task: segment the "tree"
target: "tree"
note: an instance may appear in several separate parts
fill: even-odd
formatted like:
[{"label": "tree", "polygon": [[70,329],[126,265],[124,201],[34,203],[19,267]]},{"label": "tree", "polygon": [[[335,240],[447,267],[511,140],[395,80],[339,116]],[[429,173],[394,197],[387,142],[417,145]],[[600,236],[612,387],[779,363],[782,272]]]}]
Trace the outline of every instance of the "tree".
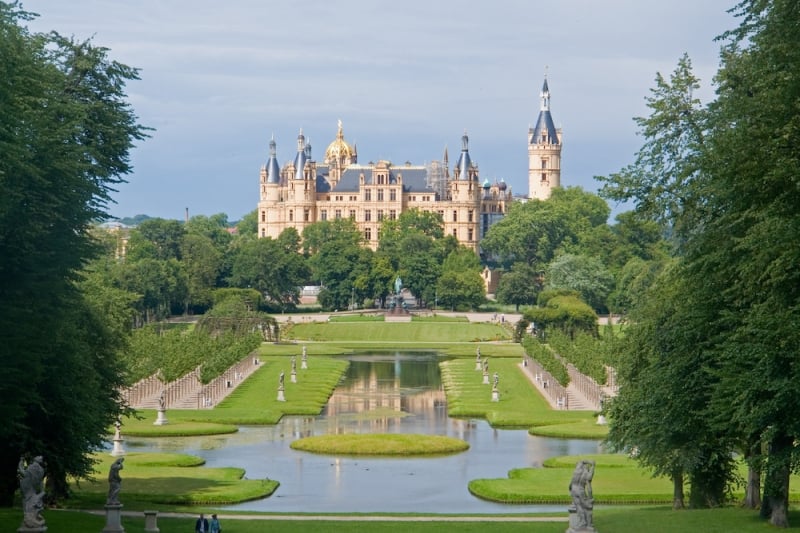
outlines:
[{"label": "tree", "polygon": [[497,300],[501,303],[508,304],[514,304],[517,312],[520,305],[534,305],[537,300],[538,294],[542,287],[542,276],[540,272],[524,263],[515,263],[511,271],[503,274],[499,281],[496,296]]},{"label": "tree", "polygon": [[481,268],[479,258],[471,249],[462,246],[449,254],[442,267],[442,273],[436,285],[439,302],[446,307],[465,309],[474,309],[485,302],[484,285],[480,274]]},{"label": "tree", "polygon": [[614,286],[614,278],[601,262],[595,258],[568,254],[562,254],[556,258],[549,264],[545,278],[547,287],[555,289],[571,289],[576,291],[580,294],[582,299],[598,312],[607,312],[607,298]]},{"label": "tree", "polygon": [[32,16],[7,3],[0,3],[0,130],[0,288],[0,335],[4,345],[0,360],[0,504],[10,505],[17,485],[16,464],[22,454],[43,454],[48,465],[49,488],[53,497],[65,497],[68,476],[86,477],[93,471],[89,452],[103,444],[110,424],[125,411],[118,392],[123,376],[116,354],[122,342],[119,333],[95,304],[82,295],[76,282],[83,265],[95,255],[97,249],[89,231],[91,222],[104,219],[114,186],[131,170],[129,154],[134,142],[147,136],[125,99],[125,82],[138,78],[136,70],[108,59],[106,49],[54,35],[32,35],[21,25]]},{"label": "tree", "polygon": [[361,261],[366,259],[368,267],[371,260],[363,254],[361,233],[351,219],[335,219],[337,220],[317,222],[306,227],[303,233],[303,246],[313,252],[309,259],[312,275],[324,287],[319,294],[319,303],[326,309],[346,309],[351,304],[356,281],[360,276]]}]

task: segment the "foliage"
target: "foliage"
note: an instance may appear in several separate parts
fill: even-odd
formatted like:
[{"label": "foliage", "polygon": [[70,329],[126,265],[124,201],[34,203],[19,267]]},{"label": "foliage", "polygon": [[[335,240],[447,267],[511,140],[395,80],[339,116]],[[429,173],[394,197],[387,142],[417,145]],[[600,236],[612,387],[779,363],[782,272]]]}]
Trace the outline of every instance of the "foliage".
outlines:
[{"label": "foliage", "polygon": [[448,255],[442,268],[443,272],[436,285],[436,294],[441,305],[453,309],[475,309],[485,301],[483,280],[480,274],[481,269],[478,256],[470,249],[461,246]]},{"label": "foliage", "polygon": [[600,336],[579,331],[573,338],[558,330],[548,330],[547,340],[551,348],[568,362],[573,364],[581,373],[590,377],[602,385],[606,384],[607,376],[607,367],[616,365],[619,340],[612,334]]},{"label": "foliage", "polygon": [[66,475],[85,476],[91,469],[92,459],[86,455],[87,450],[102,444],[107,426],[122,412],[116,387],[123,382],[116,351],[122,344],[118,321],[102,315],[102,300],[85,298],[75,284],[83,267],[100,251],[90,232],[93,221],[106,219],[106,209],[115,188],[131,170],[129,153],[135,142],[147,136],[126,100],[125,84],[138,78],[136,70],[107,58],[107,49],[54,34],[32,34],[22,25],[32,17],[15,4],[1,3],[0,8],[0,139],[0,302],[0,335],[4,346],[0,356],[0,410],[3,422],[0,432],[0,504],[9,505],[17,485],[17,464],[22,454],[43,455],[47,464],[48,492],[57,499],[67,495]]},{"label": "foliage", "polygon": [[503,273],[498,284],[496,295],[497,300],[501,303],[506,304],[513,304],[518,313],[520,305],[535,305],[539,292],[542,288],[542,276],[540,272],[525,263],[514,263],[510,272]]},{"label": "foliage", "polygon": [[558,256],[548,265],[546,276],[546,284],[549,289],[571,289],[577,291],[580,295],[582,300],[587,303],[596,311],[601,313],[607,310],[606,300],[614,286],[614,279],[612,275],[599,260],[592,257],[582,256],[565,253]]},{"label": "foliage", "polygon": [[574,338],[580,332],[585,332],[597,336],[597,315],[588,305],[572,294],[567,294],[550,297],[551,293],[542,292],[540,296],[540,301],[546,301],[546,306],[526,309],[523,314],[524,318],[535,325],[536,330],[545,333],[552,329],[557,329]]},{"label": "foliage", "polygon": [[562,360],[556,356],[550,348],[535,337],[528,336],[523,338],[522,345],[526,354],[535,360],[548,372],[549,372],[558,383],[564,387],[568,386],[570,382],[569,374]]}]

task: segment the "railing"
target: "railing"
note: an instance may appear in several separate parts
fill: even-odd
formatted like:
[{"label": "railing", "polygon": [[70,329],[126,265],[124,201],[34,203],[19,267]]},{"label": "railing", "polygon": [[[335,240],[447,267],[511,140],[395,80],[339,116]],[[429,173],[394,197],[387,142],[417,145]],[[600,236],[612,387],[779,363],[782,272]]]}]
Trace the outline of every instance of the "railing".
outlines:
[{"label": "railing", "polygon": [[566,388],[564,387],[540,364],[528,355],[524,356],[525,366],[529,366],[532,373],[533,373],[535,382],[546,395],[551,399],[551,403],[555,404],[560,409],[568,409],[569,407]]}]

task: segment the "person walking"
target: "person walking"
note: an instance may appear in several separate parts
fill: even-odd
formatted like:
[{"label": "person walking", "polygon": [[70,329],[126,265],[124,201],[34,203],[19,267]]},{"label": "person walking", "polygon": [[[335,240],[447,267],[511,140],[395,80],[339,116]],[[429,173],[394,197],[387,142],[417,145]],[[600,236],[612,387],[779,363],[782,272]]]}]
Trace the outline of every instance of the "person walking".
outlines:
[{"label": "person walking", "polygon": [[222,529],[217,516],[216,514],[212,514],[212,517],[210,523],[210,533],[221,533]]},{"label": "person walking", "polygon": [[208,520],[203,516],[205,515],[201,513],[199,517],[196,522],[195,533],[210,533]]}]

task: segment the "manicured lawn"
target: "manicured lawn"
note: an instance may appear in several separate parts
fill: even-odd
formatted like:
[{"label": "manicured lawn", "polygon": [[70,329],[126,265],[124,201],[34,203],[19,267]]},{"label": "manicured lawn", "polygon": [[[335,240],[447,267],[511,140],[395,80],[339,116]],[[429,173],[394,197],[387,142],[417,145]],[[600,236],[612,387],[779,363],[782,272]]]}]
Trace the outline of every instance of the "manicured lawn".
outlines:
[{"label": "manicured lawn", "polygon": [[462,440],[443,436],[411,434],[376,434],[333,434],[302,438],[294,441],[289,445],[292,449],[322,454],[369,455],[398,456],[440,455],[456,453],[469,449],[469,444]]},{"label": "manicured lawn", "polygon": [[[778,531],[759,518],[757,512],[732,507],[710,510],[673,511],[667,506],[600,508],[594,511],[594,524],[599,533],[762,533]],[[360,533],[366,530],[372,533],[437,533],[456,530],[462,533],[505,532],[512,533],[563,533],[567,526],[566,522],[449,522],[441,518],[429,521],[355,520],[324,520],[238,519],[222,513],[221,520],[224,531],[240,533],[262,533],[266,531],[279,531],[283,533],[327,532],[346,533]],[[79,512],[49,510],[44,513],[49,532],[87,532],[102,531],[106,518]],[[196,514],[181,518],[158,517],[158,526],[162,533],[186,533],[193,530]],[[21,509],[1,508],[0,513],[0,531],[15,531],[21,522]],[[124,516],[122,522],[126,531],[144,531],[144,516],[132,517]],[[789,512],[790,530],[800,530],[800,511],[794,510]]]},{"label": "manicured lawn", "polygon": [[422,321],[403,323],[389,323],[377,321],[359,321],[353,322],[319,323],[302,323],[294,325],[285,332],[284,339],[319,341],[352,341],[387,342],[434,342],[438,343],[510,340],[510,334],[507,329],[495,324],[487,323],[475,323],[431,321]]},{"label": "manicured lawn", "polygon": [[[148,508],[154,504],[173,505],[219,505],[237,503],[269,496],[277,489],[279,482],[271,480],[253,480],[243,479],[245,472],[239,468],[208,468],[203,466],[204,459],[194,456],[181,454],[141,453],[132,452],[125,455],[122,474],[126,508],[131,507],[135,509]],[[99,462],[96,467],[94,481],[83,481],[73,486],[75,497],[69,501],[71,506],[103,507],[108,487],[106,477],[110,464],[116,459],[105,453],[98,453],[94,455]]]},{"label": "manicured lawn", "polygon": [[[606,428],[595,429],[593,413],[589,412],[565,411],[554,411],[535,389],[519,367],[519,360],[511,358],[490,358],[489,363],[490,383],[495,372],[499,373],[499,402],[492,402],[492,385],[483,384],[481,371],[475,370],[475,360],[463,358],[444,361],[440,364],[442,379],[448,401],[448,411],[451,417],[476,417],[485,418],[493,427],[521,427],[546,426],[568,424],[581,429],[570,437],[602,438]],[[594,431],[600,434],[587,434]]]}]

